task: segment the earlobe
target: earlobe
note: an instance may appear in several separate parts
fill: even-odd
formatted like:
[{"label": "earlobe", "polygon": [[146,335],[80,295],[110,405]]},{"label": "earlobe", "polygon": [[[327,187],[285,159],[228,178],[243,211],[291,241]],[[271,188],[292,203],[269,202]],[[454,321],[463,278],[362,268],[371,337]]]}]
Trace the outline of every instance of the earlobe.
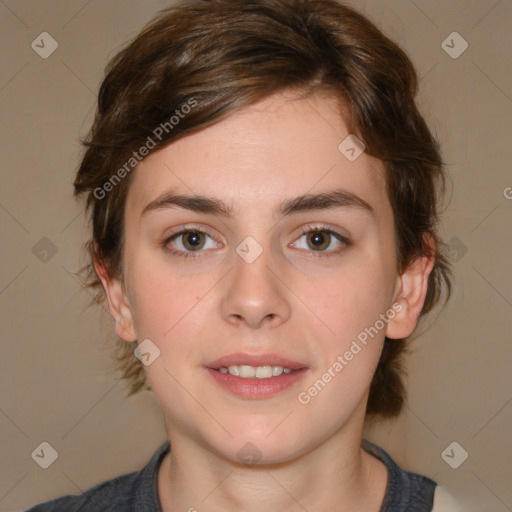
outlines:
[{"label": "earlobe", "polygon": [[106,294],[109,310],[114,319],[116,332],[119,337],[125,341],[130,342],[136,341],[136,337],[133,324],[132,314],[121,280],[110,277],[104,264],[95,260],[93,263],[96,273],[101,281]]},{"label": "earlobe", "polygon": [[386,332],[386,337],[393,339],[402,339],[407,337],[414,331],[425,300],[428,288],[428,279],[434,265],[434,257],[420,256],[397,278],[397,287],[398,291],[395,295],[394,305],[395,315],[388,324]]}]

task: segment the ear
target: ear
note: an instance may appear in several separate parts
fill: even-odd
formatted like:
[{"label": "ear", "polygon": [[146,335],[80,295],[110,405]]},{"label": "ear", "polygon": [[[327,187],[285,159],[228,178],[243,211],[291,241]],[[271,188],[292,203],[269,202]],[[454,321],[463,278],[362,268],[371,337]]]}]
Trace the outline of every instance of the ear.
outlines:
[{"label": "ear", "polygon": [[428,279],[434,265],[435,259],[435,240],[429,235],[427,235],[428,242],[431,247],[431,257],[423,256],[417,257],[413,262],[397,279],[395,290],[395,298],[393,302],[396,313],[394,317],[389,321],[386,331],[386,337],[393,339],[402,339],[408,337],[414,330],[417,324],[419,316],[423,307],[428,288]]},{"label": "ear", "polygon": [[132,314],[128,300],[126,296],[122,282],[118,279],[114,279],[109,276],[106,267],[102,261],[94,260],[93,264],[96,272],[101,281],[106,293],[109,310],[113,317],[115,324],[115,329],[118,336],[125,341],[130,342],[136,341],[136,336],[133,324]]}]

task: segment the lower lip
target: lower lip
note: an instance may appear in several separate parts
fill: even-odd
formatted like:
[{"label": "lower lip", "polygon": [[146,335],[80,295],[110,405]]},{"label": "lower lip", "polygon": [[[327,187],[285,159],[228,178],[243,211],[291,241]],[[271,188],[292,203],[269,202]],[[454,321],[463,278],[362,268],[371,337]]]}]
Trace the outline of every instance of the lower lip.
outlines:
[{"label": "lower lip", "polygon": [[256,399],[269,397],[277,394],[291,387],[305,376],[308,370],[306,367],[289,373],[284,373],[278,376],[264,379],[250,378],[244,378],[233,376],[228,373],[224,373],[210,368],[206,368],[209,373],[220,386],[232,393],[243,398]]}]

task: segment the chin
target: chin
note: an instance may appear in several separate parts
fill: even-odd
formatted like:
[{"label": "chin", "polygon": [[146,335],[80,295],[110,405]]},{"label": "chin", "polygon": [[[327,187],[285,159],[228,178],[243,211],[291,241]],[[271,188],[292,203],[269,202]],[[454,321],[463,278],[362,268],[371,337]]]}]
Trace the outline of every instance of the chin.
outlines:
[{"label": "chin", "polygon": [[[228,440],[225,439],[221,446],[217,445],[217,452],[223,457],[236,463],[240,463],[246,466],[254,466],[282,464],[289,462],[293,460],[307,451],[307,447],[304,441],[305,436],[293,431],[293,433],[284,428],[280,431],[282,425],[272,432],[272,429],[258,430],[253,430],[249,428],[243,429],[239,428],[238,433]],[[273,428],[279,423],[276,423]]]}]

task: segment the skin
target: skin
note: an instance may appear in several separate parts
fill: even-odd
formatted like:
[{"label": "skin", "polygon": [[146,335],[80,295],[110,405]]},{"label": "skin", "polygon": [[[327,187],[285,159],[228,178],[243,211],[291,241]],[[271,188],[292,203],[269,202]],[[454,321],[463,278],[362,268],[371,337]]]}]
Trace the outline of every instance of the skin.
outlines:
[{"label": "skin", "polygon": [[[316,94],[303,100],[289,92],[277,94],[204,130],[181,139],[145,158],[134,172],[126,204],[124,271],[122,279],[110,279],[100,261],[94,264],[102,280],[119,337],[127,341],[150,339],[160,350],[160,356],[144,369],[153,391],[163,409],[172,452],[164,459],[158,475],[158,490],[163,511],[205,510],[252,511],[265,509],[299,511],[379,511],[385,494],[388,476],[384,464],[360,448],[369,388],[386,336],[399,339],[413,333],[424,301],[433,260],[418,258],[401,276],[396,273],[393,214],[386,194],[383,163],[365,153],[351,163],[337,148],[349,134],[333,98]],[[233,352],[274,353],[303,363],[308,369],[307,375],[293,387],[267,399],[246,399],[231,394],[218,386],[204,368],[207,363]],[[274,213],[283,201],[303,194],[330,191],[339,187],[358,195],[373,207],[375,215],[351,207],[295,213],[279,220]],[[350,346],[359,333],[374,323],[396,303],[403,308],[306,406],[298,402],[297,394],[308,389]],[[161,208],[141,214],[146,205],[168,191],[213,196],[231,205],[237,214],[232,218],[175,208]],[[172,256],[161,242],[185,227],[209,231],[200,242],[199,258]],[[313,242],[300,229],[309,224],[328,225],[350,240],[350,246],[329,237],[320,258]],[[249,264],[234,250],[248,236],[253,236],[264,252]],[[237,452],[250,441],[262,456],[256,465],[243,466]],[[166,247],[192,252],[182,236]]]}]

